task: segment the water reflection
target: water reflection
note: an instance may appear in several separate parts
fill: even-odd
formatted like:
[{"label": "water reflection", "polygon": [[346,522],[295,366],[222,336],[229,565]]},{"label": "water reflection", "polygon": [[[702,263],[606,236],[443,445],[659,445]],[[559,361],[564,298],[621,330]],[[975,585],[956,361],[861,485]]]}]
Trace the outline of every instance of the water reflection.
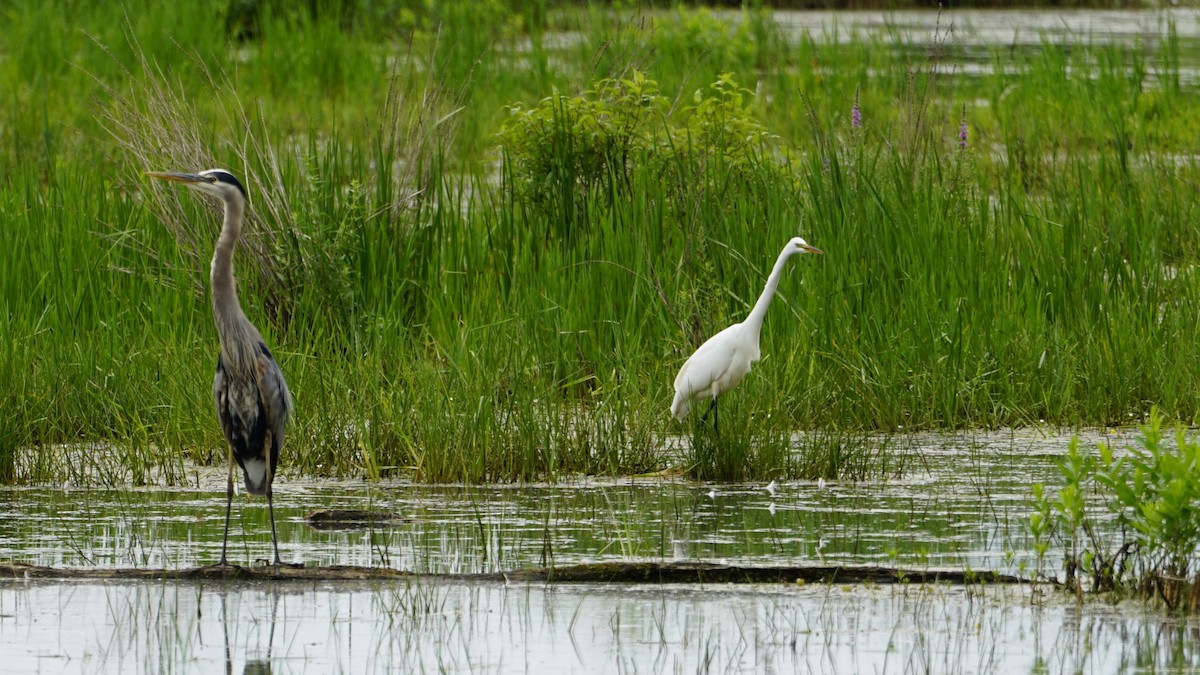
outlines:
[{"label": "water reflection", "polygon": [[[271,667],[277,615],[280,595],[277,588],[269,588],[270,602],[269,624],[267,623],[267,642],[264,655],[261,650],[261,638],[257,638],[255,647],[244,645],[237,630],[241,625],[235,625],[233,644],[237,646],[239,654],[244,650],[245,658],[244,667],[239,671],[245,675],[269,675],[273,672]],[[227,604],[230,593],[227,588],[219,591],[220,603],[220,617],[224,641],[225,672],[230,675],[234,672],[234,651],[231,647],[230,630],[230,619]],[[251,626],[259,630],[263,625],[262,617],[251,616]],[[236,594],[234,600],[240,600],[242,594]],[[237,622],[240,617],[235,617],[233,621]]]},{"label": "water reflection", "polygon": [[[1200,629],[1195,621],[1164,617],[1136,605],[1076,604],[1046,589],[970,589],[927,586],[646,586],[456,584],[424,578],[396,584],[44,583],[0,580],[0,651],[14,671],[161,672],[224,669],[228,672],[533,671],[634,671],[753,670],[761,672],[1036,671],[1200,668]],[[1022,571],[1033,560],[1025,533],[1030,483],[1050,478],[1068,437],[1031,431],[915,437],[905,478],[878,482],[770,482],[732,485],[650,479],[570,482],[550,485],[458,486],[283,480],[276,496],[284,558],[315,564],[381,565],[420,572],[485,572],[554,564],[639,559],[711,560],[748,564],[834,562]],[[213,562],[219,554],[223,511],[220,471],[195,489],[154,489],[120,492],[19,488],[0,490],[0,559],[45,565],[182,567]],[[249,562],[269,551],[265,506],[243,498],[231,556]],[[315,529],[305,523],[305,513],[318,508],[353,508],[397,514],[399,518],[365,530]],[[1129,437],[1093,432],[1083,442],[1127,446]]]},{"label": "water reflection", "polygon": [[1064,596],[1023,588],[764,586],[601,587],[582,585],[455,584],[425,581],[402,584],[86,584],[0,583],[0,648],[7,672],[54,671],[101,673],[216,671],[253,673],[442,671],[559,672],[1099,672],[1200,669],[1200,626],[1196,621],[1161,616],[1134,605],[1075,604]]}]

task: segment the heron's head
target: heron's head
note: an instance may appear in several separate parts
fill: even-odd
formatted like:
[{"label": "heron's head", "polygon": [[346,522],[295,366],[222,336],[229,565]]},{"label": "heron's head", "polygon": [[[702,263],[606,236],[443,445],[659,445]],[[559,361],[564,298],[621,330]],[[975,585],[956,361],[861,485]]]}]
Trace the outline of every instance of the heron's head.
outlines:
[{"label": "heron's head", "polygon": [[798,237],[793,237],[788,243],[786,249],[790,254],[810,253],[815,254],[822,254],[823,251],[810,245],[802,238]]},{"label": "heron's head", "polygon": [[194,174],[173,172],[145,172],[149,176],[158,179],[182,183],[190,188],[219,198],[225,201],[239,198],[243,201],[247,200],[247,195],[245,189],[238,179],[230,173],[222,169],[211,169]]}]

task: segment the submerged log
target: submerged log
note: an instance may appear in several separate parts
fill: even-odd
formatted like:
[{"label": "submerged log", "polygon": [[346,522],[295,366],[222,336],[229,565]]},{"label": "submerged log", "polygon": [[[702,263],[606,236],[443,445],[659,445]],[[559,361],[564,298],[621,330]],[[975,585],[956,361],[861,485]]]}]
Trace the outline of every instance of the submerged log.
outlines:
[{"label": "submerged log", "polygon": [[700,562],[625,562],[619,563],[596,563],[505,573],[504,578],[559,582],[627,583],[717,583],[748,584],[797,583],[938,583],[958,585],[1006,583],[1029,583],[1026,579],[990,571],[934,570],[909,570],[869,566],[743,566]]},{"label": "submerged log", "polygon": [[0,579],[114,580],[244,580],[355,581],[380,580],[410,577],[415,575],[395,569],[336,565],[317,567],[266,564],[250,566],[227,564],[178,569],[122,568],[60,568],[29,565],[18,563],[0,563]]},{"label": "submerged log", "polygon": [[1030,579],[989,571],[933,570],[908,570],[880,567],[850,566],[741,566],[699,562],[621,562],[617,563],[591,563],[552,568],[536,568],[498,573],[468,574],[415,574],[391,568],[336,565],[329,566],[219,565],[180,569],[114,568],[57,568],[14,563],[0,563],[0,579],[117,580],[218,580],[379,581],[402,579],[418,579],[430,581],[479,581],[577,583],[668,584],[684,583],[761,584],[827,583],[849,584],[862,583],[887,584],[895,583],[964,585],[1033,583]]},{"label": "submerged log", "polygon": [[404,521],[400,516],[388,512],[353,509],[320,509],[310,512],[305,519],[308,525],[314,529],[321,530],[366,530]]}]

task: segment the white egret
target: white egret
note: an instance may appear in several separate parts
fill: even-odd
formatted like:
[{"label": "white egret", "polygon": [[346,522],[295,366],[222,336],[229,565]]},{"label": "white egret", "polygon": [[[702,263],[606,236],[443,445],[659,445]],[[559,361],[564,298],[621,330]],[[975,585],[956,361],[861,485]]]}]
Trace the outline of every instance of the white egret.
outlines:
[{"label": "white egret", "polygon": [[805,253],[824,253],[796,236],[788,242],[781,252],[767,280],[763,291],[746,319],[742,322],[731,325],[710,338],[699,347],[682,366],[674,382],[675,395],[671,407],[671,413],[676,420],[682,421],[687,416],[693,400],[709,398],[711,403],[702,420],[707,418],[708,412],[714,413],[714,428],[717,428],[717,400],[720,395],[736,386],[750,370],[752,364],[760,359],[761,354],[759,346],[761,328],[768,307],[775,293],[787,261],[794,255]]}]

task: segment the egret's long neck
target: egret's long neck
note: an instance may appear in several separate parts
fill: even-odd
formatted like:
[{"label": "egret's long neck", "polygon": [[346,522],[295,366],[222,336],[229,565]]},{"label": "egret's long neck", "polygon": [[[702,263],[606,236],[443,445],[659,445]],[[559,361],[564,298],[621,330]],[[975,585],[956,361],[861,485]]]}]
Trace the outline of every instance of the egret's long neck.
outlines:
[{"label": "egret's long neck", "polygon": [[775,293],[785,265],[790,256],[785,249],[778,258],[767,280],[763,291],[746,319],[743,323],[744,329],[750,331],[756,343],[758,339],[765,316],[767,310]]}]

